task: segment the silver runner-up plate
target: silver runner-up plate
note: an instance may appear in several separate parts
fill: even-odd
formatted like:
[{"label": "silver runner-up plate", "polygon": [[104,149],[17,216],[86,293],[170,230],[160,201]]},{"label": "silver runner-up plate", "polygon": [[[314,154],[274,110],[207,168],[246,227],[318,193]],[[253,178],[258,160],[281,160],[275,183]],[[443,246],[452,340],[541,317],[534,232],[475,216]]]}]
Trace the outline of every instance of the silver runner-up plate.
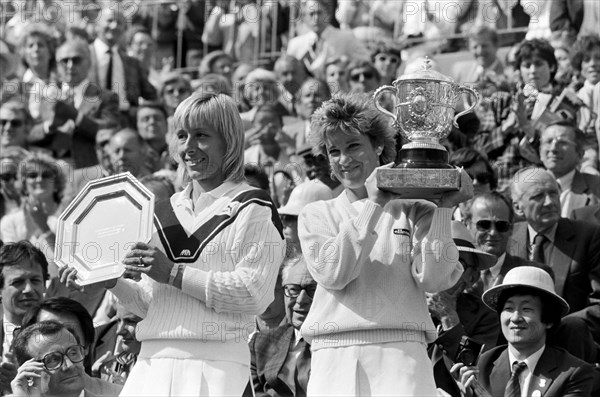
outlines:
[{"label": "silver runner-up plate", "polygon": [[74,267],[77,271],[78,282],[82,285],[86,285],[120,277],[125,271],[122,258],[135,242],[150,242],[152,231],[155,198],[153,193],[143,186],[137,179],[128,172],[89,182],[59,217],[57,227],[55,253],[55,262],[60,267],[67,266]]}]

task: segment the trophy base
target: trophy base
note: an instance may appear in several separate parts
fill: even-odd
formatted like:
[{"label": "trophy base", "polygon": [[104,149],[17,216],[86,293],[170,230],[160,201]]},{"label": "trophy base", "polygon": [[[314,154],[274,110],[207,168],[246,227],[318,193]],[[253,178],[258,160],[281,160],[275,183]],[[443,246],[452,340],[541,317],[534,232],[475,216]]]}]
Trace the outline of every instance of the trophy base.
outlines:
[{"label": "trophy base", "polygon": [[400,168],[384,168],[377,170],[377,185],[379,189],[393,193],[405,199],[439,199],[443,193],[451,191],[458,191],[460,188],[460,170],[457,168]]},{"label": "trophy base", "polygon": [[419,169],[423,168],[432,169],[454,169],[454,167],[448,164],[449,157],[448,153],[444,148],[443,150],[427,148],[410,148],[404,147],[397,153],[396,166],[398,168],[404,168]]}]

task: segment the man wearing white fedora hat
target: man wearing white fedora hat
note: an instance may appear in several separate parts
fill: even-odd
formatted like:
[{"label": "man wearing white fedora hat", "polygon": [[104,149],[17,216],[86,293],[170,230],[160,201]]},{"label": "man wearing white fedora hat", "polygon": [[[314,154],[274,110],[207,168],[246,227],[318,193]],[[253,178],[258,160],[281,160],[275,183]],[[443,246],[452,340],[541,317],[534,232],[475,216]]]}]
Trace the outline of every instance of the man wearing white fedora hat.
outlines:
[{"label": "man wearing white fedora hat", "polygon": [[533,396],[538,397],[591,396],[593,384],[593,367],[571,355],[567,351],[546,344],[546,336],[548,329],[560,323],[560,319],[569,312],[569,304],[555,292],[554,283],[550,275],[541,268],[530,266],[523,266],[512,269],[506,274],[503,284],[492,288],[483,294],[484,303],[499,314],[502,331],[509,344],[498,347],[483,354],[480,359],[477,368],[456,364],[452,371],[459,376],[466,395],[482,395],[474,392],[474,387],[486,389],[491,395],[508,397]]}]

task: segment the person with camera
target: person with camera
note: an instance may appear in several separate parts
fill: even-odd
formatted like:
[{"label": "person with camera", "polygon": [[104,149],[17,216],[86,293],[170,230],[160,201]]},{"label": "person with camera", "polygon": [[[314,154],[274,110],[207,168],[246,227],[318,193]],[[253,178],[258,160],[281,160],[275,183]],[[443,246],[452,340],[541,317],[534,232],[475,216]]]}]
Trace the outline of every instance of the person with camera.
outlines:
[{"label": "person with camera", "polygon": [[452,221],[451,228],[453,238],[459,253],[459,261],[463,267],[464,271],[457,283],[445,291],[433,294],[427,294],[428,308],[434,322],[438,327],[439,337],[428,346],[428,353],[433,365],[436,386],[453,396],[460,396],[460,391],[449,372],[450,367],[445,364],[449,361],[454,362],[473,363],[482,349],[489,349],[496,345],[499,332],[495,313],[486,307],[479,296],[470,292],[470,288],[479,278],[480,272],[490,268],[497,262],[495,256],[475,248],[474,240],[466,227],[458,221]]},{"label": "person with camera", "polygon": [[462,363],[455,364],[452,370],[465,396],[485,396],[487,392],[494,396],[591,396],[594,379],[593,367],[564,350],[547,344],[546,339],[548,330],[560,323],[562,317],[569,312],[569,304],[555,292],[554,283],[549,273],[540,268],[532,266],[520,266],[509,271],[501,285],[492,288],[483,294],[483,302],[490,308],[499,314],[502,332],[508,343],[483,353],[476,366],[467,366]]}]

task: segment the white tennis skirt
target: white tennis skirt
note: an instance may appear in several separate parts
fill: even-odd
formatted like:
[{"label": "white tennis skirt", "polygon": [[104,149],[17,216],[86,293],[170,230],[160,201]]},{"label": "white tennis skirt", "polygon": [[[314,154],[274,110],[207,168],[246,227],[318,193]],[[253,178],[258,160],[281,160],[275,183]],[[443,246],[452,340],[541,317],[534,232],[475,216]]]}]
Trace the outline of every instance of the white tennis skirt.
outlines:
[{"label": "white tennis skirt", "polygon": [[245,363],[224,360],[240,357],[239,352],[233,352],[230,344],[218,342],[206,342],[186,340],[151,340],[143,342],[141,351],[137,361],[125,384],[120,396],[128,397],[139,396],[158,396],[162,397],[173,396],[189,397],[196,396],[241,396],[249,380],[250,373],[249,366],[249,352],[248,359]]},{"label": "white tennis skirt", "polygon": [[431,361],[428,357],[425,344],[417,342],[389,342],[391,343],[357,345],[342,347],[319,349],[313,352],[311,362],[311,372],[306,393],[309,397],[334,396],[436,396],[436,389]]}]

